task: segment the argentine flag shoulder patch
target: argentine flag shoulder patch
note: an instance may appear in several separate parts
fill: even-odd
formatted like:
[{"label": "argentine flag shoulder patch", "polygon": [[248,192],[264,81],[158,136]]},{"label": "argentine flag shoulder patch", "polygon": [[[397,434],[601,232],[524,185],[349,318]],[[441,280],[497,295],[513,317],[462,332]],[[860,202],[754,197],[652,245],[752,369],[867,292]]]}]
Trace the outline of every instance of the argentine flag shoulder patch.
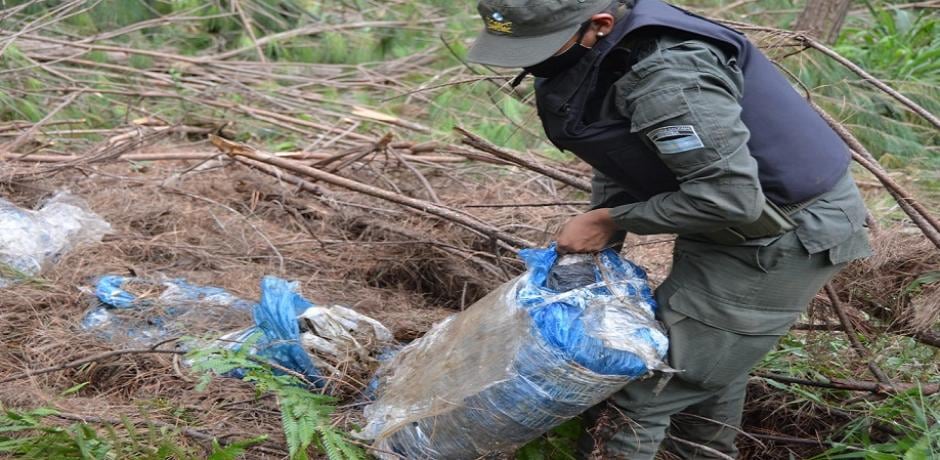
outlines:
[{"label": "argentine flag shoulder patch", "polygon": [[649,132],[647,136],[652,142],[661,154],[676,154],[698,149],[704,148],[704,144],[692,125],[678,125],[658,128]]}]

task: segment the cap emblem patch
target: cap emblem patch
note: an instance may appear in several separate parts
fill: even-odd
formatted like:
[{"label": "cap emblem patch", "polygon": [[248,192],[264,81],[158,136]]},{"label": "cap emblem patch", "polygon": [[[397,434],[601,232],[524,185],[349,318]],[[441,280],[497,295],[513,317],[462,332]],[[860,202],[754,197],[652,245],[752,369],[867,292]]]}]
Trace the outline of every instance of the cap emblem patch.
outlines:
[{"label": "cap emblem patch", "polygon": [[512,21],[506,21],[504,16],[499,11],[495,11],[486,19],[486,28],[491,32],[501,34],[512,34]]}]

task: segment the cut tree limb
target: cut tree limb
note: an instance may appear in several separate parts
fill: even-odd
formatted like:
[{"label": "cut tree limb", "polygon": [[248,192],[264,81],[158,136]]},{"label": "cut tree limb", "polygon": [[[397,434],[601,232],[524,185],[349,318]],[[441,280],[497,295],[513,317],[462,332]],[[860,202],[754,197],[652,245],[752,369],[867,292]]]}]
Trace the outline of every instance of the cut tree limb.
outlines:
[{"label": "cut tree limb", "polygon": [[243,157],[283,169],[288,171],[371,196],[396,203],[461,225],[496,240],[505,248],[511,250],[534,246],[533,243],[505,232],[469,214],[424,200],[409,197],[310,167],[296,162],[258,151],[246,145],[212,135],[209,140],[224,153],[236,158]]},{"label": "cut tree limb", "polygon": [[516,165],[534,171],[580,190],[585,191],[591,191],[591,186],[590,182],[585,180],[540,163],[522,158],[501,148],[496,146],[482,138],[463,128],[455,126],[454,130],[465,136],[464,143],[485,152]]}]

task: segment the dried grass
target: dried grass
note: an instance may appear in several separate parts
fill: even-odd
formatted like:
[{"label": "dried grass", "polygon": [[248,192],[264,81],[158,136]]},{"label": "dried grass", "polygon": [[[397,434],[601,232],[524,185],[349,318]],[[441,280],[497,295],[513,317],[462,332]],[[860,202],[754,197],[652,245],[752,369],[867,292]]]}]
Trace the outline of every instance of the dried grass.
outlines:
[{"label": "dried grass", "polygon": [[[159,162],[136,170],[121,162],[81,168],[36,181],[9,185],[2,195],[30,208],[51,192],[65,187],[87,200],[90,208],[112,224],[113,232],[101,244],[77,248],[52,265],[38,279],[0,291],[0,324],[4,345],[0,350],[0,381],[28,370],[60,365],[98,352],[129,347],[120,341],[108,341],[79,329],[79,321],[94,302],[90,290],[96,276],[109,273],[130,276],[184,278],[190,282],[224,287],[241,298],[257,299],[260,278],[269,273],[299,281],[306,296],[316,303],[346,305],[380,320],[402,341],[418,337],[435,322],[467,306],[522,268],[508,253],[497,252],[487,239],[452,224],[350,193],[331,190],[328,197],[310,195],[236,163],[185,173],[171,186],[163,185],[165,178],[180,174],[193,164],[185,162]],[[255,401],[251,386],[233,379],[218,379],[204,393],[195,392],[195,381],[172,355],[129,355],[0,385],[0,402],[7,407],[55,406],[64,411],[156,420],[196,428],[214,434],[270,434],[274,446],[280,438],[279,418],[273,401]],[[488,180],[494,169],[471,164],[429,172],[428,179],[446,203],[506,203],[544,200],[547,193],[555,193],[544,179],[528,173],[503,169],[497,174],[514,176],[507,182]],[[562,218],[556,208],[478,208],[472,211],[495,225],[546,242]],[[358,395],[349,386],[361,388],[368,379],[359,367],[348,367],[347,384],[330,386],[346,399],[336,422],[344,424],[360,421]],[[377,171],[353,164],[343,172],[362,181],[392,180],[407,194],[421,195],[424,189],[401,170]],[[234,330],[251,324],[218,324],[215,317],[190,323],[196,335],[230,327]],[[82,382],[88,382],[78,393],[63,398],[59,393]],[[505,183],[523,184],[508,191]]]},{"label": "dried grass", "polygon": [[913,288],[912,283],[925,274],[940,271],[940,252],[918,232],[899,225],[883,229],[872,238],[873,257],[852,264],[838,276],[836,282],[843,291],[851,293],[855,304],[874,317],[887,322],[897,331],[920,332],[936,331],[940,323],[940,286],[936,282]]}]

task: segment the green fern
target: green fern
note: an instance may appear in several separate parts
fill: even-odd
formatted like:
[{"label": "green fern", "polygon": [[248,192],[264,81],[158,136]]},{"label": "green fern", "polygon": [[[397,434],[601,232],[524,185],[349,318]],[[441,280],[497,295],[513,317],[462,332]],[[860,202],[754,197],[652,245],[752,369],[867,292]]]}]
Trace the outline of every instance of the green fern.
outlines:
[{"label": "green fern", "polygon": [[223,349],[203,349],[190,354],[194,370],[202,374],[198,389],[204,389],[206,384],[216,375],[228,374],[237,370],[244,374],[243,380],[254,383],[259,393],[272,393],[276,395],[281,414],[283,432],[287,441],[290,458],[297,460],[309,459],[307,452],[311,444],[331,460],[357,460],[366,458],[365,452],[351,443],[346,434],[333,426],[331,417],[335,409],[335,399],[329,396],[312,392],[306,383],[293,375],[276,375],[270,367],[248,353],[261,335],[256,333],[245,342],[238,351]]}]

